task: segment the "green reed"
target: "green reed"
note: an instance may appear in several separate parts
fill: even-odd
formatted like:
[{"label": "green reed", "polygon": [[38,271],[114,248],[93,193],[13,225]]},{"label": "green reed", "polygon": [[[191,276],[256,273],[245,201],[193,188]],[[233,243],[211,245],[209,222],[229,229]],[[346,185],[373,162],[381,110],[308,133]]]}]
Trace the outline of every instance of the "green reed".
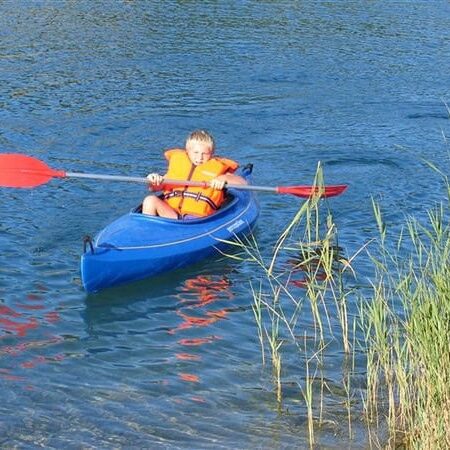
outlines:
[{"label": "green reed", "polygon": [[[323,375],[327,365],[327,346],[332,342],[339,342],[350,367],[343,369],[341,384],[348,425],[348,435],[351,440],[354,421],[363,413],[367,421],[368,437],[371,447],[450,448],[450,231],[448,222],[450,201],[450,187],[446,178],[447,202],[429,211],[427,223],[422,224],[410,218],[397,236],[393,236],[383,218],[381,205],[373,200],[374,222],[379,234],[350,257],[344,257],[340,248],[337,228],[327,202],[316,196],[305,201],[280,236],[268,257],[262,255],[254,237],[237,244],[243,252],[240,256],[255,265],[257,275],[251,283],[254,316],[264,365],[268,360],[271,365],[277,409],[283,411],[283,362],[289,349],[295,348],[301,358],[301,381],[298,394],[304,403],[310,446],[315,445],[323,419],[324,395],[332,395]],[[368,254],[375,270],[368,289],[346,287],[347,280],[356,277],[353,261],[363,253]],[[352,383],[356,349],[363,349],[366,362],[366,387],[358,398]],[[350,301],[359,306],[360,315],[351,321],[348,311]],[[299,318],[308,315],[312,318],[313,328],[301,329]],[[323,173],[319,164],[314,183],[323,187]],[[337,393],[337,401],[341,402],[342,394]]]},{"label": "green reed", "polygon": [[386,421],[389,432],[388,446],[393,448],[401,443],[409,448],[448,448],[450,444],[450,230],[448,222],[448,209],[443,204],[429,211],[427,223],[423,224],[414,219],[409,219],[404,231],[400,233],[395,251],[388,249],[386,243],[386,227],[383,222],[380,207],[374,203],[375,216],[380,232],[380,246],[372,257],[376,270],[371,297],[363,299],[361,303],[362,323],[366,333],[367,365],[367,395],[365,405],[368,419],[379,422]]},{"label": "green reed", "polygon": [[[333,333],[332,321],[336,315],[341,327],[340,336],[345,352],[350,353],[352,347],[349,337],[349,323],[347,309],[347,296],[342,279],[344,271],[351,271],[351,261],[342,257],[337,242],[337,231],[331,212],[325,206],[319,195],[315,195],[305,201],[280,236],[268,257],[262,255],[254,236],[235,244],[241,248],[241,254],[232,257],[245,259],[254,265],[258,274],[257,281],[251,281],[251,290],[253,297],[253,310],[262,357],[262,364],[271,363],[274,386],[274,391],[278,409],[282,412],[283,396],[283,360],[285,356],[286,348],[296,348],[302,359],[301,367],[305,370],[304,381],[299,387],[299,395],[303,399],[307,412],[308,434],[311,445],[315,442],[315,427],[322,425],[324,392],[328,390],[323,376],[324,352]],[[299,317],[309,313],[313,320],[313,328],[307,330],[299,329]],[[324,185],[322,168],[319,164],[314,181],[319,193]],[[350,399],[351,386],[349,376],[344,379],[345,391]],[[318,394],[312,387],[319,385]],[[350,415],[350,400],[346,403]],[[303,335],[303,344],[298,337]]]}]

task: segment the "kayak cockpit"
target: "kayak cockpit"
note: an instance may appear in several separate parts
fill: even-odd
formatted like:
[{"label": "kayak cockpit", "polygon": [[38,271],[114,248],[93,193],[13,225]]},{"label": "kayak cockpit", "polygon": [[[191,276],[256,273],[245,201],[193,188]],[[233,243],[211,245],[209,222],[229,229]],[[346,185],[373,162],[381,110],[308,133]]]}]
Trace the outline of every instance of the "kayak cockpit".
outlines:
[{"label": "kayak cockpit", "polygon": [[[228,192],[226,197],[223,203],[219,209],[209,216],[205,217],[194,218],[190,217],[189,219],[176,219],[162,218],[158,217],[159,219],[164,220],[171,221],[179,223],[191,223],[195,222],[213,220],[219,216],[225,211],[227,211],[235,205],[239,201],[236,195],[230,192]],[[141,204],[134,208],[133,208],[131,212],[137,214],[142,214],[142,204]],[[143,215],[146,217],[153,217],[151,216]]]},{"label": "kayak cockpit", "polygon": [[[246,202],[250,202],[250,193],[231,189],[226,191],[226,197],[219,209],[209,216],[197,218],[181,219],[175,219],[163,218],[156,216],[142,215],[142,204],[139,205],[132,210],[131,213],[140,214],[144,217],[149,218],[156,218],[160,220],[178,223],[180,224],[187,223],[191,224],[198,223],[208,222],[216,219],[223,215],[229,214],[232,210],[238,207],[237,204],[242,201]],[[248,180],[253,170],[253,164],[249,163],[240,169],[240,173],[244,178]],[[164,198],[161,194],[159,197]]]}]

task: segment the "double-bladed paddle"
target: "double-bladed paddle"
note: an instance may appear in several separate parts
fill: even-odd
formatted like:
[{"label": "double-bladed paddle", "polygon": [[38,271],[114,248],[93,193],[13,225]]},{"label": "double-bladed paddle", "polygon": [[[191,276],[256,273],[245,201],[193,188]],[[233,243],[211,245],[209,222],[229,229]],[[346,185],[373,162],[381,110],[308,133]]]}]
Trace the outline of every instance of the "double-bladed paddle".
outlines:
[{"label": "double-bladed paddle", "polygon": [[[42,161],[36,158],[21,154],[9,153],[0,154],[0,187],[25,188],[32,188],[46,183],[54,178],[79,178],[118,181],[123,181],[149,184],[149,180],[144,177],[137,177],[69,172],[62,170],[54,170]],[[310,186],[305,185],[299,186],[281,186],[275,187],[233,184],[227,184],[226,187],[235,189],[268,192],[282,194],[288,194],[303,198],[307,198],[316,195],[322,197],[331,197],[339,195],[343,193],[348,185]],[[204,182],[185,180],[164,179],[163,184],[182,186],[188,186],[207,187],[208,183]]]}]

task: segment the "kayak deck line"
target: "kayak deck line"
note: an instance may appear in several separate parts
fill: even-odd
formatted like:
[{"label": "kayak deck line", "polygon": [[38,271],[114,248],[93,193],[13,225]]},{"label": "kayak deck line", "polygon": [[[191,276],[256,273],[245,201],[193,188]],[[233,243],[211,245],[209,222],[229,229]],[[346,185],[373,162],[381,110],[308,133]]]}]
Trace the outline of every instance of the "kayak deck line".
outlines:
[{"label": "kayak deck line", "polygon": [[[97,248],[113,250],[134,250],[167,247],[184,243],[190,242],[209,236],[214,233],[234,223],[242,217],[248,211],[252,204],[248,204],[238,215],[234,217],[229,221],[218,226],[214,229],[208,231],[188,238],[178,240],[165,243],[156,244],[140,246],[116,246],[112,244],[104,243],[99,243],[102,234],[101,232],[95,240],[95,245]],[[140,216],[141,215],[145,218],[146,216],[141,213],[132,213]],[[234,202],[234,199],[233,202],[229,204],[231,207]],[[174,222],[177,222],[177,219],[173,219]],[[150,217],[156,217],[154,216],[147,216]],[[214,236],[212,238],[216,239]],[[249,227],[250,225],[247,223]],[[221,239],[217,239],[219,241]]]}]

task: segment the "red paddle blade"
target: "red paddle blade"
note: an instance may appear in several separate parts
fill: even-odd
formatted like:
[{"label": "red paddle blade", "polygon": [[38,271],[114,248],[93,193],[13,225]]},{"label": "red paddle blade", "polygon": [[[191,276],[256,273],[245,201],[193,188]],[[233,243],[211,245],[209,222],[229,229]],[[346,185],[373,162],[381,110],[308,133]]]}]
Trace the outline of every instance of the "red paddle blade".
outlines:
[{"label": "red paddle blade", "polygon": [[20,154],[7,153],[5,154],[0,154],[0,186],[4,187],[23,188],[32,188],[46,183],[51,179],[55,177],[66,177],[66,172],[54,170],[38,159],[28,156]]},{"label": "red paddle blade", "polygon": [[277,187],[277,192],[284,194],[291,194],[297,196],[297,197],[308,198],[315,195],[319,196],[323,198],[336,196],[342,194],[346,189],[348,185],[330,185],[326,186],[292,186],[282,187],[284,186]]}]

